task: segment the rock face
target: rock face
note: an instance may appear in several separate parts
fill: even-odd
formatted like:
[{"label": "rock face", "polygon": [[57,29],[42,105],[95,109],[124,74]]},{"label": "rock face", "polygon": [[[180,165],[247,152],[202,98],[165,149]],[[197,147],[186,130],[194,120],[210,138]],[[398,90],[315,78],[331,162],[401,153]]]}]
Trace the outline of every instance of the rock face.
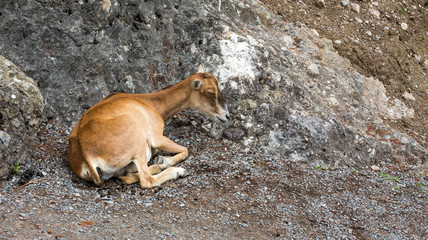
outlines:
[{"label": "rock face", "polygon": [[19,163],[27,161],[28,154],[27,149],[33,142],[37,134],[41,116],[43,111],[43,98],[36,84],[31,78],[27,76],[16,66],[11,62],[2,56],[0,56],[0,180],[7,178],[11,170],[11,166],[14,162]]},{"label": "rock face", "polygon": [[1,1],[0,6],[2,14],[0,20],[2,37],[0,47],[7,57],[18,65],[38,83],[47,102],[45,113],[46,117],[60,123],[71,125],[91,106],[110,93],[119,91],[144,93],[155,91],[183,79],[195,71],[199,63],[203,62],[201,52],[208,56],[220,51],[215,33],[221,31],[221,26],[217,24],[214,16],[204,16],[207,10],[201,11],[195,10],[195,1],[186,1],[175,4],[171,1],[39,1],[31,0],[11,2]]},{"label": "rock face", "polygon": [[[286,23],[254,1],[231,1],[223,2],[219,11],[218,1],[182,1],[178,4],[170,1],[69,1],[33,1],[1,2],[0,35],[0,48],[5,55],[22,67],[24,71],[36,80],[47,101],[45,116],[58,123],[72,126],[87,109],[111,92],[120,91],[144,93],[160,89],[185,78],[196,70],[200,63],[204,64],[207,70],[218,77],[234,120],[228,128],[236,130],[224,134],[239,143],[233,143],[237,150],[267,152],[291,160],[331,166],[367,166],[374,163],[410,162],[415,165],[427,163],[427,150],[405,134],[396,131],[384,123],[384,119],[398,119],[411,118],[415,112],[398,99],[390,99],[386,94],[383,85],[375,79],[365,77],[353,70],[349,62],[335,52],[331,41],[320,37],[316,31],[303,26]],[[221,137],[223,129],[204,118],[198,118],[200,128],[215,137]]]}]

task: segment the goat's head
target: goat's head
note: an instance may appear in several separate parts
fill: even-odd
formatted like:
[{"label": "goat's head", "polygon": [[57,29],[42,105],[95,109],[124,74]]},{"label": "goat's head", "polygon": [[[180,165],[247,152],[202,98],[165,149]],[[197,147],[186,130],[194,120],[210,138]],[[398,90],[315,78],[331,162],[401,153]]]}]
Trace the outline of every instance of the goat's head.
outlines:
[{"label": "goat's head", "polygon": [[198,73],[191,75],[190,78],[192,82],[192,90],[193,88],[192,98],[194,107],[198,110],[205,113],[217,121],[224,123],[226,123],[230,118],[225,99],[220,91],[218,80],[212,75],[208,73],[202,72],[198,72]]}]

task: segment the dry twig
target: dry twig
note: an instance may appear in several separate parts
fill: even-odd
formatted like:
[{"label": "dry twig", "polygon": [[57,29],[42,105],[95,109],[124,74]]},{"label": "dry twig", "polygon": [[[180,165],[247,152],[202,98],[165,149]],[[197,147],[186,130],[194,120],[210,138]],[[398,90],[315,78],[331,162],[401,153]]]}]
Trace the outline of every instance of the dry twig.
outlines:
[{"label": "dry twig", "polygon": [[19,188],[22,188],[30,184],[44,180],[48,179],[46,178],[40,178],[42,179],[37,179],[26,183],[26,184],[19,186]]}]

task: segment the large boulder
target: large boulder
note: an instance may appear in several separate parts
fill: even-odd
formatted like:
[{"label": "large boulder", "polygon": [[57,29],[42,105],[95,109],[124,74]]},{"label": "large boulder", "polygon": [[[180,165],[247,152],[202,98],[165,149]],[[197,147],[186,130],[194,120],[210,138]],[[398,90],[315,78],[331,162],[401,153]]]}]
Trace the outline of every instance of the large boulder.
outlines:
[{"label": "large boulder", "polygon": [[43,98],[35,82],[21,71],[15,64],[0,55],[0,180],[6,179],[11,171],[11,165],[14,163],[24,163],[28,160],[29,154],[28,150],[36,138],[40,123],[40,119],[43,111]]}]

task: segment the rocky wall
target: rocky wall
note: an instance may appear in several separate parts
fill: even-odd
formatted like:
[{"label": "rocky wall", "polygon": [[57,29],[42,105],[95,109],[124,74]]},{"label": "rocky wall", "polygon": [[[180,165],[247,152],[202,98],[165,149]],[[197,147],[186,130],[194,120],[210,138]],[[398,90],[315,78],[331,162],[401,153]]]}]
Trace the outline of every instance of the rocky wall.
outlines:
[{"label": "rocky wall", "polygon": [[244,151],[250,154],[257,151],[268,152],[275,156],[281,156],[289,160],[329,166],[327,167],[396,163],[426,164],[427,150],[405,134],[396,131],[384,123],[384,119],[398,119],[411,118],[415,112],[399,100],[389,98],[382,84],[378,80],[361,75],[352,68],[348,61],[335,53],[331,40],[321,38],[316,31],[299,24],[294,25],[283,21],[256,1],[224,1],[219,10],[218,1],[94,1],[41,1],[32,0],[0,3],[0,52],[12,60],[37,82],[47,102],[44,114],[47,119],[71,127],[88,108],[110,93],[118,91],[145,93],[157,90],[183,79],[195,71],[201,62],[208,70],[218,77],[234,121],[228,126],[218,126],[206,118],[185,113],[186,122],[192,123],[215,137],[227,136],[238,151]]}]

